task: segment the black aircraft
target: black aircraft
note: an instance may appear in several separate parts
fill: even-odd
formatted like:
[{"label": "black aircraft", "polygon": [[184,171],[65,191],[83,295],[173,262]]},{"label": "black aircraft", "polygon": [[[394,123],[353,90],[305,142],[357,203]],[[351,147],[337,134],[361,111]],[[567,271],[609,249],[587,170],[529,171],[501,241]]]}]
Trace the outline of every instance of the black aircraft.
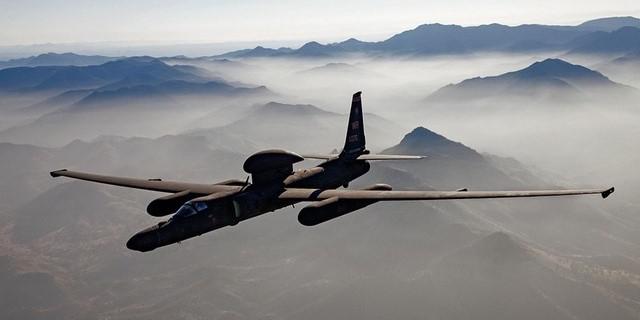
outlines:
[{"label": "black aircraft", "polygon": [[[340,154],[330,155],[301,155],[283,150],[266,150],[253,154],[244,162],[243,169],[252,176],[252,181],[231,180],[213,184],[204,184],[108,176],[70,171],[64,169],[51,172],[52,177],[62,176],[125,187],[170,193],[149,203],[147,211],[150,215],[158,217],[173,214],[171,218],[137,233],[126,244],[127,248],[144,252],[185,240],[222,227],[235,225],[241,221],[304,201],[314,202],[300,210],[298,221],[305,226],[313,226],[381,201],[499,198],[601,194],[604,199],[613,192],[615,188],[559,190],[511,191],[469,191],[462,189],[455,191],[391,191],[391,185],[377,184],[359,190],[345,189],[351,181],[369,172],[371,160],[408,160],[425,158],[421,156],[391,155],[370,154],[366,148],[361,101],[361,91],[353,95],[344,148]],[[316,167],[294,170],[292,165],[306,158],[326,160]]]}]

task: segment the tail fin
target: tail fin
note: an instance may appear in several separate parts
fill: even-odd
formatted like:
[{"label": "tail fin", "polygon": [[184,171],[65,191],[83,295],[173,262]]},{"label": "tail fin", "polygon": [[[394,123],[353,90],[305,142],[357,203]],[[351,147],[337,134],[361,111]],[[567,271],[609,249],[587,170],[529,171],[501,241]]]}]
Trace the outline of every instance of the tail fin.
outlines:
[{"label": "tail fin", "polygon": [[345,143],[344,147],[340,155],[341,158],[355,158],[364,153],[366,153],[364,127],[361,98],[361,92],[359,91],[353,95]]}]

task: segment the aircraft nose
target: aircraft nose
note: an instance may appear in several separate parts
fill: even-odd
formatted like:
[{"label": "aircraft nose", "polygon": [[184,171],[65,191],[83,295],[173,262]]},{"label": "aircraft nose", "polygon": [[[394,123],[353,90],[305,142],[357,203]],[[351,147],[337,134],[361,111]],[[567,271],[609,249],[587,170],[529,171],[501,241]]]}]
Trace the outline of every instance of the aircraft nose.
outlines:
[{"label": "aircraft nose", "polygon": [[157,231],[141,231],[133,236],[127,241],[126,246],[128,249],[143,252],[147,252],[152,250],[158,247],[158,240]]}]

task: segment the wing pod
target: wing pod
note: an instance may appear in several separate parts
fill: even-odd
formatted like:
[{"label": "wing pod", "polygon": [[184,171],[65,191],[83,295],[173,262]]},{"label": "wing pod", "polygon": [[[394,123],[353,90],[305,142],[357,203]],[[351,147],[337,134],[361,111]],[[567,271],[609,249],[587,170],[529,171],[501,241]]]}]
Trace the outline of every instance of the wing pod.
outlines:
[{"label": "wing pod", "polygon": [[[357,210],[378,202],[377,200],[357,200],[341,199],[338,197],[333,197],[314,203],[302,209],[298,216],[298,220],[302,225],[309,226],[314,226]],[[392,189],[391,186],[384,184],[375,184],[362,190],[371,190],[388,191]]]},{"label": "wing pod", "polygon": [[158,217],[165,216],[173,213],[177,211],[180,206],[186,202],[195,198],[202,195],[193,193],[189,190],[185,190],[183,191],[166,196],[156,199],[150,202],[147,207],[147,213],[153,216]]}]

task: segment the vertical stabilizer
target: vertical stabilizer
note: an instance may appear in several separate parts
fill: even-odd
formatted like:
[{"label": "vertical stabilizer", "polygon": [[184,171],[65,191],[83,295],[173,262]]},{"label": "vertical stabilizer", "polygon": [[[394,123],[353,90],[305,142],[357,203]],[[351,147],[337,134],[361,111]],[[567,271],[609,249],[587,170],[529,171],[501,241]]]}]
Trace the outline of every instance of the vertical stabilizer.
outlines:
[{"label": "vertical stabilizer", "polygon": [[345,142],[344,147],[340,155],[341,158],[355,158],[366,152],[365,145],[365,139],[363,118],[361,96],[361,92],[358,92],[353,95]]}]

